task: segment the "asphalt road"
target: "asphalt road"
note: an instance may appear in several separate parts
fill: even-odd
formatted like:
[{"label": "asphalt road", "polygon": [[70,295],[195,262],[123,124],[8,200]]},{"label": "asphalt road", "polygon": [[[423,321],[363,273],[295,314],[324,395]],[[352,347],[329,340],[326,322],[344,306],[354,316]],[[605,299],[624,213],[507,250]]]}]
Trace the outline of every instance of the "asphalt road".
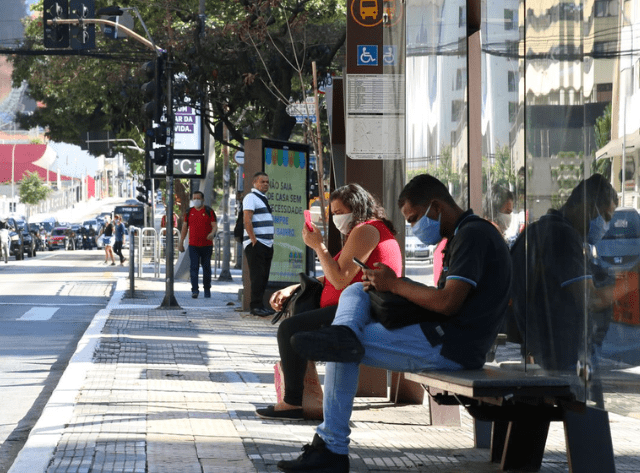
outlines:
[{"label": "asphalt road", "polygon": [[70,251],[59,250],[39,252],[35,258],[26,258],[21,261],[10,260],[8,264],[0,263],[0,473],[7,471],[23,445],[65,369],[76,348],[77,343],[97,312],[106,306],[119,273],[125,273],[129,268],[118,266],[104,266],[104,250],[82,250]]}]

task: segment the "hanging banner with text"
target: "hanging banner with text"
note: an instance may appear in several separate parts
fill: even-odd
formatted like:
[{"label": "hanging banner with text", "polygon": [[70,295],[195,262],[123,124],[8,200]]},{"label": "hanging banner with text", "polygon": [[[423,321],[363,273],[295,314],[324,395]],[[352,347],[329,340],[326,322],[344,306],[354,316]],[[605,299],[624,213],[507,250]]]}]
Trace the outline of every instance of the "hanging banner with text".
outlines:
[{"label": "hanging banner with text", "polygon": [[307,250],[302,238],[302,228],[304,224],[304,218],[303,211],[308,208],[308,169],[309,147],[301,144],[264,140],[263,144],[264,171],[269,175],[270,187],[267,196],[274,216],[274,253],[269,278],[269,282],[280,282],[295,283],[299,282],[299,272],[307,272]]}]

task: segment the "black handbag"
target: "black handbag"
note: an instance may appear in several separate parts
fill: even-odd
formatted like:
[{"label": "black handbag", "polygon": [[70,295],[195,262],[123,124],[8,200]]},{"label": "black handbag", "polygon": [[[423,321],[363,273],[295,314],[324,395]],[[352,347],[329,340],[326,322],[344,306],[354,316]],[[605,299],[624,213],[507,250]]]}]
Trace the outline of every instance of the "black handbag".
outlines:
[{"label": "black handbag", "polygon": [[439,323],[446,320],[446,316],[431,310],[422,307],[399,295],[389,292],[381,292],[371,288],[368,292],[370,297],[371,305],[371,315],[373,319],[380,323],[386,328],[390,330],[396,329],[415,324],[423,324],[422,329],[427,332],[425,334],[432,345],[436,346],[442,343],[442,338],[445,333]]},{"label": "black handbag", "polygon": [[275,314],[271,321],[272,324],[276,324],[282,317],[286,318],[304,312],[320,308],[320,299],[323,288],[323,284],[317,279],[306,275],[306,273],[299,273],[300,281],[300,285],[287,300],[283,305],[283,309]]}]

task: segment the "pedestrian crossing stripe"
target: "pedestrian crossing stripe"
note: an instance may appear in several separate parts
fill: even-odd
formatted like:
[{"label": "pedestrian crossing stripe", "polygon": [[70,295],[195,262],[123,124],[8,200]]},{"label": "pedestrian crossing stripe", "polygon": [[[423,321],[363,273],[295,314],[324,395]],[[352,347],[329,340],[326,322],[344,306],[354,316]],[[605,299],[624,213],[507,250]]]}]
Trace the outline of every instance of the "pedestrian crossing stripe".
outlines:
[{"label": "pedestrian crossing stripe", "polygon": [[33,307],[29,310],[18,319],[16,320],[29,321],[43,321],[51,319],[55,312],[59,311],[59,307]]}]

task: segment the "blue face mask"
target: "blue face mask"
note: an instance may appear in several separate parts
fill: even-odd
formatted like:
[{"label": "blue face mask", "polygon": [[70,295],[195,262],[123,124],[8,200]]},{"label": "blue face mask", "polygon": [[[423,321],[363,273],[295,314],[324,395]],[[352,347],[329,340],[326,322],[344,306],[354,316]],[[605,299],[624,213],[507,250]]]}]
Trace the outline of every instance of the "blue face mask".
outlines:
[{"label": "blue face mask", "polygon": [[598,216],[591,220],[589,226],[589,230],[587,238],[588,244],[595,245],[602,239],[609,229],[609,223],[604,220],[596,206],[596,209]]},{"label": "blue face mask", "polygon": [[437,221],[429,218],[427,216],[431,206],[430,204],[425,215],[412,226],[412,233],[423,243],[427,245],[436,245],[442,238],[440,231],[440,223],[441,215],[439,216]]}]

